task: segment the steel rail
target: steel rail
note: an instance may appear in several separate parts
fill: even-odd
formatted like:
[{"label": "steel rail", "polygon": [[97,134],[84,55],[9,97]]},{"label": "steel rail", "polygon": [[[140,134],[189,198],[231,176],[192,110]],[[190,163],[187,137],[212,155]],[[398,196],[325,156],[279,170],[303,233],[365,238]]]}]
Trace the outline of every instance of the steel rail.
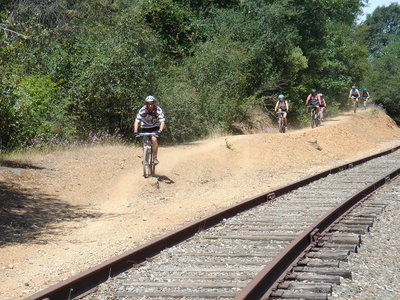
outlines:
[{"label": "steel rail", "polygon": [[[25,300],[51,300],[72,299],[84,293],[97,286],[101,283],[129,269],[134,265],[145,261],[161,252],[163,250],[179,243],[189,238],[194,235],[199,231],[213,226],[225,219],[263,203],[269,201],[324,177],[348,169],[365,162],[391,153],[400,149],[400,146],[339,166],[305,178],[290,184],[245,200],[237,204],[217,212],[201,219],[193,222],[134,249],[126,252],[78,274],[70,278],[36,293]],[[258,276],[255,278],[260,281],[257,287],[265,281]],[[308,235],[305,239],[309,239]]]},{"label": "steel rail", "polygon": [[296,265],[298,261],[302,259],[309,250],[316,245],[319,240],[334,224],[337,221],[348,212],[352,210],[358,203],[377,189],[384,185],[400,174],[400,167],[398,169],[383,177],[350,197],[337,207],[329,211],[312,225],[298,236],[287,246],[271,261],[256,276],[235,298],[235,300],[244,300],[269,299],[272,293],[292,268]]}]

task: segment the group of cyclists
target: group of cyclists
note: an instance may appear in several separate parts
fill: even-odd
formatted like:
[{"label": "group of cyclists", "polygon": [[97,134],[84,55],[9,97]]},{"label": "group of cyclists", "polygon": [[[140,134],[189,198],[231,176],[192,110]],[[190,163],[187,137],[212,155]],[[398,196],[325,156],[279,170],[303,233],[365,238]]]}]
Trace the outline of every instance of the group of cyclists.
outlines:
[{"label": "group of cyclists", "polygon": [[[318,116],[321,121],[323,121],[323,117],[326,106],[326,101],[324,95],[321,93],[317,93],[317,89],[312,89],[310,94],[306,97],[305,106],[307,106],[311,109],[315,109]],[[357,86],[352,86],[348,96],[351,100],[352,98],[353,106],[358,106],[358,99],[362,96],[364,108],[366,108],[368,100],[370,95],[367,89],[363,87],[362,95],[356,87]],[[282,113],[283,115],[285,127],[287,127],[287,114],[289,110],[289,106],[288,102],[283,94],[279,94],[275,107],[275,112]]]},{"label": "group of cyclists", "polygon": [[348,96],[351,100],[352,98],[352,103],[353,107],[358,107],[358,101],[360,97],[363,99],[363,103],[364,109],[366,109],[368,100],[370,96],[370,95],[367,89],[365,88],[364,87],[361,95],[360,92],[356,87],[357,86],[352,86]]},{"label": "group of cyclists", "polygon": [[[163,110],[156,103],[156,98],[150,95],[145,98],[145,105],[141,107],[135,119],[133,127],[135,136],[138,136],[139,124],[142,133],[156,133],[152,137],[152,142],[154,162],[155,164],[159,163],[157,156],[158,152],[158,138],[164,129],[165,127],[165,118]],[[315,108],[317,114],[320,118],[323,122],[323,114],[326,108],[326,103],[324,95],[321,93],[317,93],[317,89],[312,89],[310,94],[306,97],[305,105],[311,108]],[[368,91],[365,87],[361,94],[359,90],[353,85],[348,96],[352,101],[354,106],[358,106],[358,99],[362,96],[364,107],[365,109],[370,95]],[[287,114],[289,110],[289,103],[283,94],[279,94],[275,107],[275,112],[283,113],[284,125],[287,128]]]},{"label": "group of cyclists", "polygon": [[[323,120],[323,113],[326,107],[326,103],[324,95],[321,93],[317,93],[317,89],[312,89],[310,94],[307,96],[306,100],[305,105],[316,109],[316,112],[318,116],[319,114],[321,120]],[[282,113],[283,115],[285,127],[287,127],[287,114],[289,110],[289,106],[288,102],[284,96],[283,94],[280,94],[276,103],[275,108],[275,112]]]}]

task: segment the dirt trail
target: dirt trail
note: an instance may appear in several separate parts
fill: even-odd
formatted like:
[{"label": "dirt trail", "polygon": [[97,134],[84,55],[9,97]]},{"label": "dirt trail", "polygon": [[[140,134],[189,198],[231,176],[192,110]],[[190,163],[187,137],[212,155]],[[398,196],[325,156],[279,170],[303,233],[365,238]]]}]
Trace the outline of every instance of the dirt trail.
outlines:
[{"label": "dirt trail", "polygon": [[345,113],[327,120],[321,127],[314,129],[290,130],[285,135],[274,132],[250,135],[220,137],[174,147],[161,147],[156,178],[143,179],[140,160],[141,148],[129,146],[101,146],[65,151],[18,156],[9,161],[0,163],[0,216],[3,220],[4,235],[0,240],[0,299],[20,299],[60,281],[185,223],[257,194],[335,166],[400,145],[400,130],[390,118],[377,109],[352,113]]}]

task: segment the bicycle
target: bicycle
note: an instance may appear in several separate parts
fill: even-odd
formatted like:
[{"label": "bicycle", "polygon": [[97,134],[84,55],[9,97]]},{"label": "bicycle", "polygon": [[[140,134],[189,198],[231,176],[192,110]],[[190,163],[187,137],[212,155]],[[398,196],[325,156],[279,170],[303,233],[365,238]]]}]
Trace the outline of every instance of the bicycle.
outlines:
[{"label": "bicycle", "polygon": [[153,152],[152,146],[151,137],[154,136],[158,137],[160,135],[157,133],[153,132],[151,133],[139,133],[135,136],[138,137],[143,137],[143,158],[142,162],[143,168],[143,174],[145,178],[149,178],[147,177],[152,176],[155,174],[155,168],[156,164],[154,163]]},{"label": "bicycle", "polygon": [[367,97],[362,97],[363,99],[363,105],[365,111],[367,108],[367,106],[369,98]]},{"label": "bicycle", "polygon": [[318,114],[316,108],[318,107],[314,105],[307,105],[307,106],[311,111],[310,115],[311,127],[312,128],[318,127],[321,124],[319,112]]},{"label": "bicycle", "polygon": [[358,106],[358,97],[351,97],[353,103],[352,106],[354,112],[355,114]]},{"label": "bicycle", "polygon": [[278,124],[279,132],[281,133],[285,133],[286,129],[284,117],[283,116],[285,112],[281,111],[279,111],[277,112],[278,116]]}]

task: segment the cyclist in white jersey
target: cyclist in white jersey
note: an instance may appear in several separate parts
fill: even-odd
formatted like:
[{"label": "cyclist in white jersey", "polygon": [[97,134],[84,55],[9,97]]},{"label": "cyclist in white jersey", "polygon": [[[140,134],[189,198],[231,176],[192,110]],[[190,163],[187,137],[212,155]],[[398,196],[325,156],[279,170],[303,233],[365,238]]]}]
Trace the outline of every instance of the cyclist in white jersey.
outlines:
[{"label": "cyclist in white jersey", "polygon": [[[164,114],[162,110],[156,103],[156,98],[150,95],[145,98],[146,103],[139,111],[134,122],[134,134],[138,133],[139,124],[140,124],[141,132],[144,133],[150,133],[154,132],[158,134],[161,134],[165,127],[165,118]],[[158,136],[152,136],[152,144],[154,163],[158,164],[159,162],[157,158],[158,150]]]},{"label": "cyclist in white jersey", "polygon": [[285,126],[286,128],[288,123],[287,120],[287,115],[289,108],[288,102],[287,101],[284,96],[282,94],[278,96],[278,100],[276,103],[275,108],[275,112],[279,112],[278,111],[283,113],[283,117]]},{"label": "cyclist in white jersey", "polygon": [[351,91],[350,89],[349,94],[348,96],[351,100],[352,98],[353,106],[356,105],[358,108],[358,98],[360,97],[360,93],[358,89],[357,90],[356,86],[352,86]]}]

